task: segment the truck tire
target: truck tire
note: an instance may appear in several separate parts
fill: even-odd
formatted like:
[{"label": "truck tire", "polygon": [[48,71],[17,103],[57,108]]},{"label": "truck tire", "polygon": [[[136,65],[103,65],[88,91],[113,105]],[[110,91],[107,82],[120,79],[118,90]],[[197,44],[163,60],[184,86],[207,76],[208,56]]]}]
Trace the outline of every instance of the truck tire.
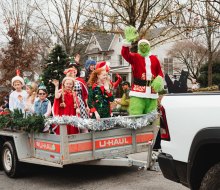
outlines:
[{"label": "truck tire", "polygon": [[3,146],[1,155],[2,163],[3,168],[5,172],[9,177],[13,178],[18,176],[20,172],[19,169],[19,165],[20,165],[18,160],[15,147],[13,142],[11,141],[6,141]]},{"label": "truck tire", "polygon": [[200,187],[200,190],[215,190],[220,189],[220,163],[219,163],[215,165],[208,170],[203,179]]}]

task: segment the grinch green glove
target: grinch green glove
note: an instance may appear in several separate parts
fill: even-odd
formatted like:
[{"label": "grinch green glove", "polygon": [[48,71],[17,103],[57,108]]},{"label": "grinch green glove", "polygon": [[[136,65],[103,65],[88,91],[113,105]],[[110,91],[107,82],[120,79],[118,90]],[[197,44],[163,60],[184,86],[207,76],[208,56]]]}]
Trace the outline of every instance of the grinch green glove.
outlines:
[{"label": "grinch green glove", "polygon": [[136,28],[132,26],[128,26],[130,27],[126,27],[124,31],[126,41],[131,43],[132,42],[136,41],[138,39],[139,35],[137,32]]},{"label": "grinch green glove", "polygon": [[161,76],[157,76],[153,81],[151,84],[151,85],[153,89],[156,93],[162,91],[164,88],[163,78]]}]

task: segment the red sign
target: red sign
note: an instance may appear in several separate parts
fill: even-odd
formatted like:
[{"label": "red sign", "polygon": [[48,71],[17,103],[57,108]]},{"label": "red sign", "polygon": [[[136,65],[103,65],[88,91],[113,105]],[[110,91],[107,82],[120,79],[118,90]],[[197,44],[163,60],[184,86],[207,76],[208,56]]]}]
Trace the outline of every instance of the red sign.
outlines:
[{"label": "red sign", "polygon": [[51,152],[55,152],[60,153],[60,144],[51,143],[49,142],[39,141],[35,141],[35,148],[38,149],[39,149]]},{"label": "red sign", "polygon": [[96,144],[96,149],[107,148],[119,146],[129,145],[132,144],[132,137],[130,136],[124,136],[126,137],[113,138],[98,140],[96,141],[95,146]]}]

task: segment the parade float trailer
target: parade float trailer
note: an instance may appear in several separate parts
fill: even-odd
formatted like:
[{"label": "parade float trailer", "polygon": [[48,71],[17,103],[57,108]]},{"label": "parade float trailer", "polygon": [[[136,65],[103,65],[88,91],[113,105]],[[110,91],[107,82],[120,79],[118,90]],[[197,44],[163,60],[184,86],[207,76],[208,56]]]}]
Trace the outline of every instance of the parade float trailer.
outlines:
[{"label": "parade float trailer", "polygon": [[[15,177],[19,175],[20,171],[20,165],[23,163],[29,163],[62,168],[66,165],[73,164],[106,165],[107,166],[134,166],[143,167],[149,169],[153,163],[151,155],[154,138],[154,128],[156,125],[156,119],[146,126],[138,129],[121,128],[120,126],[109,130],[99,131],[91,131],[88,133],[83,133],[71,135],[67,135],[67,129],[65,124],[60,125],[60,135],[56,135],[47,133],[31,133],[20,131],[0,130],[0,141],[1,159],[2,167],[7,175],[10,177]],[[129,155],[147,151],[148,153],[145,161],[135,160],[129,157]],[[133,116],[133,120],[138,118],[136,117]],[[122,116],[125,117],[129,116]]]}]

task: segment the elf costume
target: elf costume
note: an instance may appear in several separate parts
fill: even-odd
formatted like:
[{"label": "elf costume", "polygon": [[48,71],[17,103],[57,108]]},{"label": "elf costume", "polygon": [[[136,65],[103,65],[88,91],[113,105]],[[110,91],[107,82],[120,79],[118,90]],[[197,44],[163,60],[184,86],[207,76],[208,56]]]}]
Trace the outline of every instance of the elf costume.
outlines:
[{"label": "elf costume", "polygon": [[[110,62],[105,61],[102,61],[98,62],[95,68],[96,69],[102,68],[105,69],[108,74],[110,73]],[[117,88],[122,81],[122,77],[117,73],[116,74],[117,80],[114,82],[110,80],[110,79],[109,77],[109,82],[111,86],[111,90],[113,90]]]},{"label": "elf costume", "polygon": [[[87,87],[85,82],[82,78],[78,77],[75,76],[78,76],[74,74],[74,70],[76,69],[71,68],[64,70],[64,75],[65,73],[67,77],[71,77],[73,78],[75,82],[74,83],[74,90],[76,93],[79,103],[80,115],[78,115],[82,118],[88,119],[89,117],[89,116],[86,109],[87,105],[88,96],[88,92]],[[71,65],[74,66],[75,68],[79,68],[75,65]]]},{"label": "elf costume", "polygon": [[[66,80],[70,80],[73,81],[73,86],[74,84],[75,80],[71,77],[65,77],[62,81],[62,89],[57,90],[59,95],[60,93],[60,97],[56,99],[56,95],[55,95],[53,107],[53,112],[54,116],[76,116],[79,112],[79,104],[78,99],[74,90],[74,86],[72,90],[66,90],[64,86]],[[67,125],[67,134],[75,134],[79,133],[79,129],[74,126],[71,125]],[[54,131],[56,135],[57,133],[59,136],[60,132],[59,126],[53,126],[53,131]]]},{"label": "elf costume", "polygon": [[130,93],[129,92],[130,97],[129,114],[132,115],[136,115],[149,113],[157,108],[157,104],[158,92],[162,90],[164,85],[163,84],[163,74],[161,68],[160,63],[156,56],[150,54],[150,44],[148,40],[143,39],[138,42],[138,53],[134,53],[130,52],[129,48],[132,42],[136,40],[138,36],[137,32],[135,28],[131,26],[125,29],[125,38],[126,38],[122,47],[121,54],[126,61],[131,65],[133,76],[133,82]]},{"label": "elf costume", "polygon": [[[90,108],[91,113],[93,113],[96,111],[98,112],[101,118],[106,118],[111,117],[110,112],[111,114],[110,107],[110,102],[112,102],[114,101],[114,97],[113,97],[112,93],[107,93],[104,88],[104,86],[100,86],[95,83],[92,87],[89,87],[89,99],[88,103]],[[95,118],[95,116],[96,115],[92,114],[92,118]]]},{"label": "elf costume", "polygon": [[[104,83],[100,85],[98,82],[101,72],[105,72],[107,75],[109,67],[105,64],[107,63],[103,61],[104,62],[101,62],[97,63],[96,68],[93,72],[90,77],[89,84],[89,93],[88,104],[90,109],[91,115],[92,113],[92,118],[96,118],[95,113],[97,111],[101,119],[102,118],[107,118],[111,116],[110,103],[114,101],[114,97],[110,90],[110,88],[108,88],[108,92],[104,87],[106,83],[110,83],[109,82],[107,78],[105,78],[105,83]],[[111,84],[108,84],[108,87],[111,87]]]}]

